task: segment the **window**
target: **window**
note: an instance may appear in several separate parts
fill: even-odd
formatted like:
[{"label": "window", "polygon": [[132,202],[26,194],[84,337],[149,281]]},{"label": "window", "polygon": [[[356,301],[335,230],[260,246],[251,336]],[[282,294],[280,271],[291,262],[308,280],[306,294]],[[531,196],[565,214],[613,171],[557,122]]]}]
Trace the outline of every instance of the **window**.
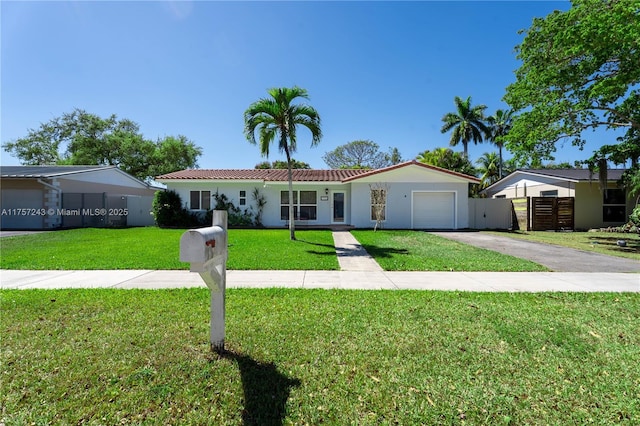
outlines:
[{"label": "window", "polygon": [[371,197],[371,221],[382,221],[386,219],[386,190],[382,189],[372,189],[370,193]]},{"label": "window", "polygon": [[506,197],[506,195],[504,194],[500,195],[497,195],[493,198],[500,199],[505,199]]},{"label": "window", "polygon": [[193,210],[209,210],[211,207],[211,195],[210,191],[190,191],[190,208]]},{"label": "window", "polygon": [[540,194],[541,197],[557,197],[558,195],[558,190],[548,190],[546,191],[541,191]]},{"label": "window", "polygon": [[[317,191],[293,191],[293,198],[294,216],[295,220],[317,220]],[[281,220],[289,220],[289,191],[281,191]]]},{"label": "window", "polygon": [[246,205],[246,191],[240,191],[239,194],[239,204],[242,206]]},{"label": "window", "polygon": [[607,189],[604,191],[603,204],[603,222],[624,222],[626,218],[625,190],[617,188],[615,189]]}]

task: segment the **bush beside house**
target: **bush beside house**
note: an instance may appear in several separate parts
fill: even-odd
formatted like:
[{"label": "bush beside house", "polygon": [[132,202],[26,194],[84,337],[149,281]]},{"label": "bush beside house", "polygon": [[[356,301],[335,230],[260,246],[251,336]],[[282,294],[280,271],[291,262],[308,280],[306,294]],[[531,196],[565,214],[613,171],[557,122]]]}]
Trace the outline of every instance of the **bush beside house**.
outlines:
[{"label": "bush beside house", "polygon": [[[191,212],[184,207],[180,196],[176,191],[170,190],[156,192],[153,202],[152,210],[157,226],[163,228],[185,228],[209,226],[212,222],[212,210],[210,209],[203,213],[199,213]],[[261,211],[254,215],[251,208],[243,210],[233,204],[225,194],[216,191],[212,196],[215,201],[214,210],[224,210],[228,212],[228,227],[258,227],[262,226],[260,221]],[[259,206],[264,206],[264,201],[262,204],[258,203]]]}]

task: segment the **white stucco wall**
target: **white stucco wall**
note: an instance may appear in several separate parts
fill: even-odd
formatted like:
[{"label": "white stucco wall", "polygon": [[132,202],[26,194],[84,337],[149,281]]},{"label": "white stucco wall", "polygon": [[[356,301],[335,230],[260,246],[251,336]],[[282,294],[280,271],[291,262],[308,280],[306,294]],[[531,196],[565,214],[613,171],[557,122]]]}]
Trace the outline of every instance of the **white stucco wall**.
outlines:
[{"label": "white stucco wall", "polygon": [[515,198],[526,197],[539,197],[543,191],[549,191],[558,190],[558,197],[575,197],[575,182],[567,181],[549,177],[540,177],[540,179],[533,180],[525,177],[517,177],[512,179],[506,179],[492,191],[489,195],[494,198]]},{"label": "white stucco wall", "polygon": [[[261,181],[234,181],[213,183],[204,181],[192,180],[194,181],[179,181],[167,183],[168,189],[173,189],[179,194],[185,207],[189,209],[190,191],[210,191],[212,195],[217,191],[227,197],[230,202],[243,210],[251,208],[254,214],[257,212],[257,207],[252,195],[254,188],[258,188],[261,194],[265,196],[267,202],[263,209],[262,218],[263,225],[267,227],[282,227],[286,226],[286,221],[281,220],[281,213],[280,195],[281,191],[288,191],[288,182],[269,182],[265,183]],[[308,183],[304,184],[294,183],[294,191],[317,191],[317,220],[304,221],[310,225],[328,225],[332,223],[332,200],[331,196],[333,191],[344,191],[347,199],[347,207],[344,211],[348,214],[349,186],[337,183]],[[239,198],[240,191],[246,191],[247,198],[245,206],[241,206]],[[347,215],[345,222],[349,223],[350,219]],[[212,208],[216,202],[212,199]],[[328,198],[324,201],[322,197]]]},{"label": "white stucco wall", "polygon": [[[418,191],[442,191],[455,193],[456,229],[467,228],[469,223],[468,214],[468,183],[460,183],[450,182],[446,183],[438,182],[425,183],[389,182],[380,181],[389,186],[387,201],[386,219],[382,226],[387,229],[412,229],[412,193]],[[353,182],[352,187],[351,213],[352,225],[358,228],[371,228],[375,225],[375,221],[371,220],[370,188],[369,183]]]}]

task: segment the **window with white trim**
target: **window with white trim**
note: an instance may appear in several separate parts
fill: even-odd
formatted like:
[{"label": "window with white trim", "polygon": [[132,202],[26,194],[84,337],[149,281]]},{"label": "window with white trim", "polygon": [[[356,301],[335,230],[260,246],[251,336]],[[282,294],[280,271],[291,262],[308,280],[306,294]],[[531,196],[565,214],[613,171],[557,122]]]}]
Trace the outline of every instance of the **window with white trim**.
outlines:
[{"label": "window with white trim", "polygon": [[190,191],[190,209],[195,210],[209,210],[211,207],[211,191]]},{"label": "window with white trim", "polygon": [[[317,191],[293,191],[293,198],[294,216],[295,220],[317,220]],[[285,191],[281,191],[281,220],[289,220],[289,190]]]},{"label": "window with white trim", "polygon": [[246,191],[242,190],[240,191],[239,192],[239,205],[243,206],[246,205]]},{"label": "window with white trim", "polygon": [[540,194],[541,197],[558,197],[558,190],[548,190],[544,191],[541,191]]}]

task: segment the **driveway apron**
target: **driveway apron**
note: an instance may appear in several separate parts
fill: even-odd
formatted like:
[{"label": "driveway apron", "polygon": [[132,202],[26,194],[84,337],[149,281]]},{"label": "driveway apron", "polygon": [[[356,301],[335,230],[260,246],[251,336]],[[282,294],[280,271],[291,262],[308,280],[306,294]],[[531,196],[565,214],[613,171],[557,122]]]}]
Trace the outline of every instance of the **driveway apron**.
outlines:
[{"label": "driveway apron", "polygon": [[608,272],[619,273],[640,272],[640,262],[635,260],[593,253],[565,247],[542,243],[519,240],[518,239],[471,231],[472,232],[430,232],[435,235],[474,246],[529,260],[545,266],[554,272]]}]

